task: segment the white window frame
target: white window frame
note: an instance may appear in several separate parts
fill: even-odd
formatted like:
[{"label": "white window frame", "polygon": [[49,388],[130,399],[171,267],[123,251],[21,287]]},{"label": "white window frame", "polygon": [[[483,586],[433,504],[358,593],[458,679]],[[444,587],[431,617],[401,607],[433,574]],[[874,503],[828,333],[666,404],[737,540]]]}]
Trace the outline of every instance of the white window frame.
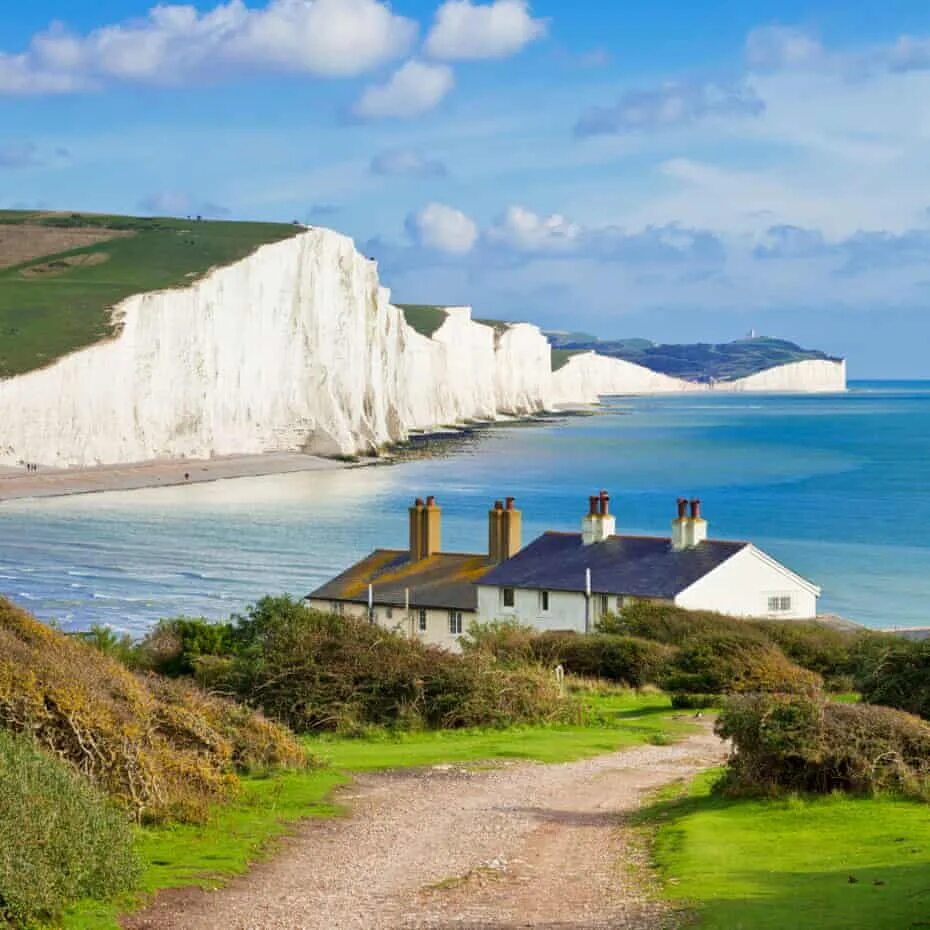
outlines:
[{"label": "white window frame", "polygon": [[[516,609],[516,589],[511,587],[506,587],[501,589],[501,601],[503,608],[510,610]],[[508,596],[508,592],[512,603],[508,604],[507,602]]]},{"label": "white window frame", "polygon": [[419,610],[418,615],[418,632],[425,633],[428,629],[428,610],[424,608]]},{"label": "white window frame", "polygon": [[551,596],[548,590],[539,591],[539,609],[540,613],[549,613],[551,608]]},{"label": "white window frame", "polygon": [[448,619],[449,621],[449,634],[455,636],[459,636],[463,635],[464,629],[464,619],[463,612],[459,610],[450,610]]},{"label": "white window frame", "polygon": [[793,594],[770,594],[767,599],[768,605],[768,614],[783,614],[792,612],[794,608]]}]

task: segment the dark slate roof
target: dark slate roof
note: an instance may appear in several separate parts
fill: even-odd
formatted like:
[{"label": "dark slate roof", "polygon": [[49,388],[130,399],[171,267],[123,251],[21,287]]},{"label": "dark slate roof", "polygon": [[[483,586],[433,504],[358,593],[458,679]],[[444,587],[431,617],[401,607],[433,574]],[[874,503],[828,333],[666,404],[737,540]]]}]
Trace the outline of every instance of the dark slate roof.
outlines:
[{"label": "dark slate roof", "polygon": [[477,611],[477,590],[474,583],[492,567],[486,555],[456,554],[441,553],[413,563],[407,550],[376,550],[372,554],[313,592],[309,597],[315,599],[367,604],[369,583],[373,586],[374,604],[403,607],[405,603],[405,591],[409,589],[411,607]]},{"label": "dark slate roof", "polygon": [[506,562],[495,568],[480,580],[483,585],[546,590],[585,591],[585,569],[591,568],[593,592],[598,593],[668,599],[673,598],[744,548],[749,543],[709,540],[692,549],[675,552],[669,538],[630,536],[613,536],[601,543],[584,547],[581,534],[547,532]]}]

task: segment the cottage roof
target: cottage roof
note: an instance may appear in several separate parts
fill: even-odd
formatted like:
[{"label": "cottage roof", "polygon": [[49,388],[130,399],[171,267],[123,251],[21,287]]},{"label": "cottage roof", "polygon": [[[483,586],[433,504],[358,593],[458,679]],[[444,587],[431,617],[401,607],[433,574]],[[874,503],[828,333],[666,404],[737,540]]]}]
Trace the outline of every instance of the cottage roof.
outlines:
[{"label": "cottage roof", "polygon": [[368,584],[373,586],[374,604],[403,607],[405,603],[405,591],[410,590],[410,608],[429,608],[477,611],[477,590],[474,584],[492,567],[486,555],[439,553],[418,561],[411,560],[409,551],[379,549],[309,595],[313,599],[368,604]]},{"label": "cottage roof", "polygon": [[584,592],[587,568],[591,570],[592,592],[650,598],[672,599],[750,544],[746,542],[707,540],[692,548],[675,551],[669,538],[615,535],[593,545],[584,545],[580,533],[546,532],[508,561],[495,568],[481,578],[480,584],[491,586]]}]

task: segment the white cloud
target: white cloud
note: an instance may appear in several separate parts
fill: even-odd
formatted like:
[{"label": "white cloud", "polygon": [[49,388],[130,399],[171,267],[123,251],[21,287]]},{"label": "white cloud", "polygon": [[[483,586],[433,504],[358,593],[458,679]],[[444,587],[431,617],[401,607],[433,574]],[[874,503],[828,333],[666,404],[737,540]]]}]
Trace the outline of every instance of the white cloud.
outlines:
[{"label": "white cloud", "polygon": [[231,0],[203,13],[188,5],[157,5],[142,19],[100,27],[84,35],[72,33],[59,23],[34,36],[24,53],[0,52],[0,93],[15,94],[67,93],[97,88],[113,82],[180,85],[249,71],[302,73],[328,77],[359,75],[408,52],[419,29],[414,21],[395,15],[382,0],[270,0],[265,7],[250,8],[241,0]]},{"label": "white cloud", "polygon": [[441,161],[427,157],[413,149],[393,149],[378,154],[372,159],[370,167],[372,172],[377,175],[428,178],[444,177],[447,173],[446,167]]},{"label": "white cloud", "polygon": [[821,42],[799,28],[780,26],[766,26],[752,30],[746,40],[746,57],[749,67],[766,70],[804,68],[820,65],[827,56]]},{"label": "white cloud", "polygon": [[145,214],[155,216],[180,216],[195,215],[218,219],[228,216],[230,212],[227,208],[209,201],[199,201],[185,193],[174,191],[163,191],[143,198],[139,203],[139,207]]},{"label": "white cloud", "polygon": [[452,207],[435,202],[429,204],[417,213],[408,217],[407,226],[410,233],[418,244],[437,251],[455,255],[463,255],[471,252],[477,243],[479,232],[476,223],[464,213]]},{"label": "white cloud", "polygon": [[751,86],[744,82],[725,85],[708,82],[673,81],[653,90],[631,91],[623,95],[615,106],[591,108],[576,124],[575,133],[580,136],[615,134],[676,128],[710,117],[742,117],[757,116],[764,111],[764,105]]},{"label": "white cloud", "polygon": [[543,217],[521,206],[511,206],[487,232],[488,242],[501,244],[517,251],[529,252],[570,250],[577,245],[583,233],[582,227],[569,221],[561,214],[553,214],[547,217]]},{"label": "white cloud", "polygon": [[440,103],[454,86],[454,76],[452,70],[444,65],[426,63],[412,59],[398,69],[384,84],[370,86],[363,93],[353,108],[354,115],[364,118],[411,118],[430,111]]},{"label": "white cloud", "polygon": [[470,60],[502,58],[515,54],[533,41],[545,35],[547,28],[546,21],[532,18],[527,0],[497,0],[489,4],[475,4],[468,0],[448,0],[437,11],[435,22],[426,42],[426,52],[434,58],[450,60]]}]

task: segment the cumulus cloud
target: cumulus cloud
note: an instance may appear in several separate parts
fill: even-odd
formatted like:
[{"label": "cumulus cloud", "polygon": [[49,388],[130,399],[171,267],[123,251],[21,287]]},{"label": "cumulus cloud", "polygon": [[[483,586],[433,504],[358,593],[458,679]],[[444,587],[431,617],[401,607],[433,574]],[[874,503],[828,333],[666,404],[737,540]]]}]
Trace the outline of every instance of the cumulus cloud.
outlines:
[{"label": "cumulus cloud", "polygon": [[488,241],[517,251],[530,252],[565,251],[575,248],[583,233],[582,227],[567,220],[561,214],[553,214],[547,217],[543,217],[522,206],[511,206],[486,232]]},{"label": "cumulus cloud", "polygon": [[202,201],[185,193],[174,191],[162,191],[144,197],[139,203],[139,209],[148,215],[157,216],[185,216],[194,215],[217,219],[221,219],[228,216],[231,212],[225,207],[210,201]]},{"label": "cumulus cloud", "polygon": [[113,82],[178,85],[248,72],[292,72],[331,77],[359,75],[405,54],[414,42],[419,28],[414,21],[395,15],[383,0],[272,0],[262,7],[250,8],[241,0],[230,0],[202,13],[190,5],[155,5],[143,19],[100,27],[86,34],[75,34],[58,23],[35,35],[24,52],[0,52],[0,94],[43,94],[68,93],[97,88]]},{"label": "cumulus cloud", "polygon": [[435,22],[426,40],[426,51],[433,58],[448,60],[471,60],[504,58],[519,52],[530,43],[544,36],[547,30],[546,21],[532,17],[528,0],[497,0],[489,4],[476,4],[468,0],[448,0],[437,11]]},{"label": "cumulus cloud", "polygon": [[754,257],[761,259],[811,258],[823,254],[828,248],[822,231],[786,224],[780,224],[769,228],[765,233],[762,240],[754,250]]},{"label": "cumulus cloud", "polygon": [[578,136],[615,134],[676,128],[710,117],[742,117],[757,116],[764,111],[765,105],[750,86],[743,84],[724,85],[715,83],[670,82],[657,89],[632,91],[624,95],[615,106],[593,108],[583,115],[574,128]]},{"label": "cumulus cloud", "polygon": [[0,169],[20,169],[40,166],[43,162],[37,144],[27,141],[0,143]]},{"label": "cumulus cloud", "polygon": [[413,149],[392,149],[376,155],[372,160],[370,166],[371,172],[376,175],[424,178],[432,178],[443,177],[448,173],[444,163],[436,159],[429,158]]},{"label": "cumulus cloud", "polygon": [[444,65],[411,60],[395,71],[385,83],[368,87],[353,107],[353,114],[364,119],[387,118],[411,118],[430,111],[440,103],[454,86],[454,76],[450,68]]},{"label": "cumulus cloud", "polygon": [[463,212],[450,206],[435,202],[429,204],[417,213],[408,217],[407,224],[408,231],[417,244],[436,251],[453,255],[465,255],[473,250],[479,238],[479,232],[477,224]]}]

